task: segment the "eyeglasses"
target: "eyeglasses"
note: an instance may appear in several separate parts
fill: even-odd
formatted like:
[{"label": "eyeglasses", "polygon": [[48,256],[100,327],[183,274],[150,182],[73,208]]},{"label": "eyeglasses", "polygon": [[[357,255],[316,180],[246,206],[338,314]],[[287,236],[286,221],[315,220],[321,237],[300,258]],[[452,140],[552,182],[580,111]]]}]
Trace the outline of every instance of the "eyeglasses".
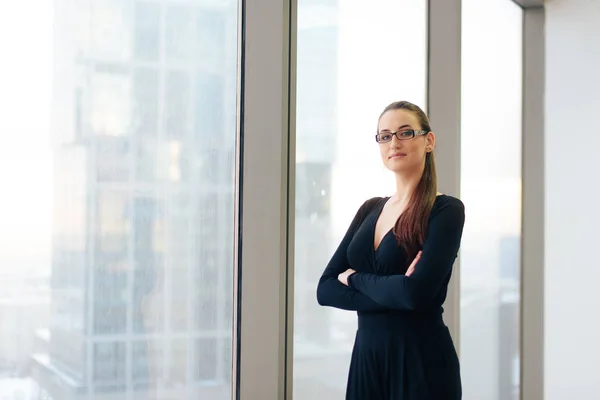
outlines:
[{"label": "eyeglasses", "polygon": [[375,135],[375,138],[378,143],[383,143],[390,142],[395,134],[397,140],[408,140],[412,139],[416,136],[428,134],[428,131],[422,130],[403,130],[405,131],[391,132],[381,132]]}]

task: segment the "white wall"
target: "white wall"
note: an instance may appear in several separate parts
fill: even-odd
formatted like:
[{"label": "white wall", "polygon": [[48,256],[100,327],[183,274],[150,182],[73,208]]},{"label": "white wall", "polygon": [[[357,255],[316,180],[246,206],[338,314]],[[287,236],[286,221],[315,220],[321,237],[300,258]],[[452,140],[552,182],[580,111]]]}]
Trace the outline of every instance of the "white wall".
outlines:
[{"label": "white wall", "polygon": [[545,138],[546,180],[545,273],[545,400],[578,399],[576,400],[600,399],[600,206],[600,70],[600,0],[548,0],[546,6],[546,73]]}]

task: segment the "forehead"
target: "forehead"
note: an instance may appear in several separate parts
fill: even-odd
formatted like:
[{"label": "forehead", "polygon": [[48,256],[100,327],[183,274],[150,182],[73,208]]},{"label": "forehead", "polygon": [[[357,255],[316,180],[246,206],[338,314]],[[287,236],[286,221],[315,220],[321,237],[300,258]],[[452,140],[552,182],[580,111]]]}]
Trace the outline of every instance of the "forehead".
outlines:
[{"label": "forehead", "polygon": [[379,130],[387,130],[394,131],[403,126],[407,125],[414,129],[421,129],[420,124],[416,116],[413,112],[405,110],[399,109],[401,110],[391,110],[384,113],[381,117],[379,121]]}]

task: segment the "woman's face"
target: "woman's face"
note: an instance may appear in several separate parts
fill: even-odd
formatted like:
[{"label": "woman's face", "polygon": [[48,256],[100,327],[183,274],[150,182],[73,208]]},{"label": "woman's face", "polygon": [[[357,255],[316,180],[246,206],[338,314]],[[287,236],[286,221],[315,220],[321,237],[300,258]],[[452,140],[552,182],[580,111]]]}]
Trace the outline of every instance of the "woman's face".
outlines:
[{"label": "woman's face", "polygon": [[411,139],[405,140],[400,140],[397,136],[402,137],[402,133],[411,130],[418,131],[422,129],[417,117],[413,112],[406,110],[401,109],[388,111],[381,116],[378,126],[378,133],[392,133],[397,132],[389,142],[379,143],[382,160],[384,164],[389,170],[398,173],[420,169],[424,164],[426,153],[433,150],[435,143],[435,137],[433,133],[429,133],[426,135],[418,135]]}]

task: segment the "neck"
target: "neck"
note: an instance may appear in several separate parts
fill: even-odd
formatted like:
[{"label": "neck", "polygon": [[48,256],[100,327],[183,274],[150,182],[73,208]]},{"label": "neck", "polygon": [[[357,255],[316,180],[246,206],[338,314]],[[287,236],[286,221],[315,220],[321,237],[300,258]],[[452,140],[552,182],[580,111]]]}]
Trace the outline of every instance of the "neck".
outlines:
[{"label": "neck", "polygon": [[415,190],[420,181],[424,171],[424,164],[419,169],[411,171],[400,172],[395,174],[396,180],[396,193],[392,197],[392,202],[394,203],[407,204],[412,194]]}]

